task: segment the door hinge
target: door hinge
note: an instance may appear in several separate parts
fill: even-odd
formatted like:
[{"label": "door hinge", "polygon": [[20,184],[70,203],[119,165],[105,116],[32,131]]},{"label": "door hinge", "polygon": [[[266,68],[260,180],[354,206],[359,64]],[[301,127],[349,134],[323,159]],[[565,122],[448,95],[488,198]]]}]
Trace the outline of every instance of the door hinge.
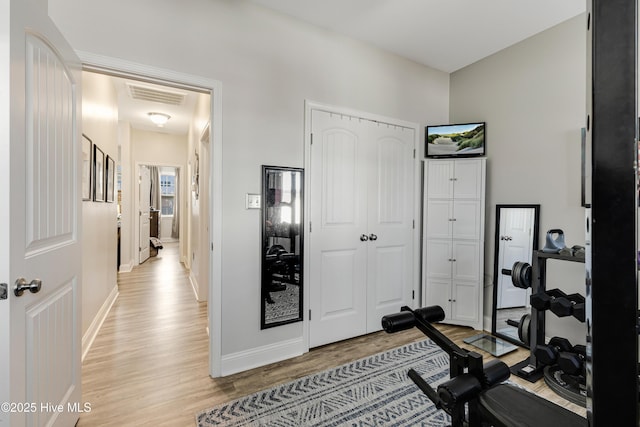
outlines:
[{"label": "door hinge", "polygon": [[310,145],[313,145],[313,133],[311,133],[310,136]]},{"label": "door hinge", "polygon": [[312,230],[312,223],[310,220],[309,225],[309,231],[311,234]]},{"label": "door hinge", "polygon": [[416,219],[412,220],[412,228],[415,229],[415,220]]},{"label": "door hinge", "polygon": [[309,309],[309,321],[311,321],[311,309]]},{"label": "door hinge", "polygon": [[413,290],[412,293],[412,300],[415,300],[415,290]]},{"label": "door hinge", "polygon": [[8,284],[4,283],[0,283],[0,300],[6,300],[8,297]]},{"label": "door hinge", "polygon": [[211,251],[213,251],[213,243],[211,243]]},{"label": "door hinge", "polygon": [[413,157],[415,160],[416,156],[416,149],[413,149]]}]

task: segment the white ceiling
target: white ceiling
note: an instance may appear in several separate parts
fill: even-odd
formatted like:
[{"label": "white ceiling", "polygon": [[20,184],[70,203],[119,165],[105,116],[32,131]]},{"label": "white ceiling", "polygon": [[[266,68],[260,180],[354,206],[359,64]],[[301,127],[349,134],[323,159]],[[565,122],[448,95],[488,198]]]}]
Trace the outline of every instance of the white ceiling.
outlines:
[{"label": "white ceiling", "polygon": [[586,11],[586,0],[249,0],[255,3],[329,30],[361,40],[433,68],[448,72],[455,71]]},{"label": "white ceiling", "polygon": [[[112,81],[117,93],[118,101],[118,119],[124,121],[128,121],[133,128],[166,133],[187,134],[194,111],[197,99],[197,93],[186,90],[112,76]],[[152,123],[148,116],[149,112],[157,112],[170,115],[170,119],[163,127],[159,127]],[[131,87],[136,88],[145,95],[145,99],[133,99]],[[181,97],[181,102],[170,102]],[[157,99],[157,101],[149,100],[150,96]]]},{"label": "white ceiling", "polygon": [[[312,24],[374,45],[427,66],[447,72],[455,71],[579,14],[586,10],[586,0],[248,0],[254,3]],[[130,122],[134,128],[171,133],[186,134],[196,101],[196,93],[113,77],[119,100],[119,118]],[[157,102],[141,101],[132,99],[127,85],[133,83],[163,91],[185,93],[185,103],[179,106]],[[169,114],[171,118],[163,128],[158,128],[149,121],[147,114],[153,111]]]}]

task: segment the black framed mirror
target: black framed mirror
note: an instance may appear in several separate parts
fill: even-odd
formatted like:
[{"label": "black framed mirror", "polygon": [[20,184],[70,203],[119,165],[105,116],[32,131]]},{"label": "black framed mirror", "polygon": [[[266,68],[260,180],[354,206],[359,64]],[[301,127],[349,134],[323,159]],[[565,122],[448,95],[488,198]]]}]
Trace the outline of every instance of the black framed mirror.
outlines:
[{"label": "black framed mirror", "polygon": [[303,295],[303,197],[304,175],[303,169],[262,165],[262,201],[261,290],[262,295],[261,310],[261,329],[302,321]]},{"label": "black framed mirror", "polygon": [[497,204],[496,209],[495,240],[492,327],[492,334],[515,344],[524,345],[519,336],[520,323],[524,315],[530,312],[529,296],[532,290],[514,286],[511,275],[506,273],[511,270],[516,262],[524,262],[531,264],[533,251],[538,249],[540,204]]}]

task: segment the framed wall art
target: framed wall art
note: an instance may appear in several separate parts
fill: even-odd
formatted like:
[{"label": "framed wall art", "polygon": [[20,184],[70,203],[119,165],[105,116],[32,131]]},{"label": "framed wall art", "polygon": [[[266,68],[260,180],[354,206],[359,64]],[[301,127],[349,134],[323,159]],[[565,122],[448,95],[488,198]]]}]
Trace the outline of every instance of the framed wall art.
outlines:
[{"label": "framed wall art", "polygon": [[98,146],[94,144],[94,148],[93,155],[94,153],[93,165],[94,169],[93,180],[93,200],[97,202],[105,202],[105,183],[104,174],[105,166],[104,168],[105,157],[103,152]]},{"label": "framed wall art", "polygon": [[92,198],[92,147],[93,145],[91,140],[87,136],[83,134],[82,137],[82,198],[83,201],[90,201]]},{"label": "framed wall art", "polygon": [[114,202],[115,188],[115,161],[111,156],[107,155],[106,160],[106,192],[105,196],[106,202],[110,203]]}]

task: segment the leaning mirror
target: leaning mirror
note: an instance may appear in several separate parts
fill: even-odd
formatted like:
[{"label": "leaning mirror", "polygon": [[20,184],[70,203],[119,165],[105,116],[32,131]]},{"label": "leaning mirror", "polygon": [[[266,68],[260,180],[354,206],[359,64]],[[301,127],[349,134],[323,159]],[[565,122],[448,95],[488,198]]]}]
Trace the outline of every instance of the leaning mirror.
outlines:
[{"label": "leaning mirror", "polygon": [[[528,335],[525,314],[530,313],[529,297],[532,291],[519,281],[525,282],[523,268],[514,268],[514,264],[531,263],[533,251],[538,248],[538,236],[540,205],[515,204],[513,205],[496,205],[495,245],[494,270],[492,334],[515,344],[524,345],[521,339],[524,333]],[[515,286],[513,276],[517,276],[516,280],[519,286]]]},{"label": "leaning mirror", "polygon": [[303,170],[298,168],[262,166],[262,273],[261,288],[262,292],[261,315],[261,328],[263,329],[302,320],[302,298],[303,272],[302,268],[303,250]]}]

